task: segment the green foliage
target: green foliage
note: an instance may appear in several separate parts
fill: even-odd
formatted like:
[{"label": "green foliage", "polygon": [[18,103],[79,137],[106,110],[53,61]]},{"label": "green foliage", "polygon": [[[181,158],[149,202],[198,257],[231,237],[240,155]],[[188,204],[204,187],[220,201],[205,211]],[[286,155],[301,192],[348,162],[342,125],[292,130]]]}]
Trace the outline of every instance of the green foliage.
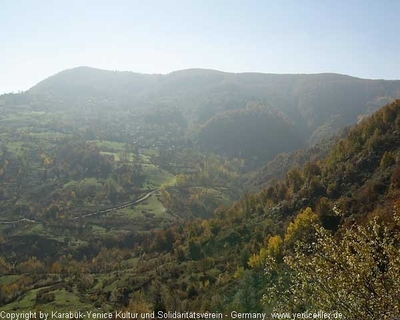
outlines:
[{"label": "green foliage", "polygon": [[288,184],[288,186],[292,188],[293,192],[298,192],[303,183],[303,180],[300,173],[298,169],[294,168],[292,168],[292,169],[288,171],[286,180]]},{"label": "green foliage", "polygon": [[396,160],[392,152],[388,152],[386,150],[381,159],[380,165],[384,167],[388,167],[396,163]]},{"label": "green foliage", "polygon": [[252,269],[259,270],[264,268],[265,262],[266,259],[268,254],[268,250],[265,248],[261,248],[259,254],[255,254],[251,255],[249,259],[248,264]]},{"label": "green foliage", "polygon": [[190,259],[195,260],[199,260],[203,256],[200,244],[196,241],[191,239],[188,244],[189,248],[189,253]]},{"label": "green foliage", "polygon": [[[365,306],[369,294],[373,308],[390,310],[389,302],[382,298],[377,303],[373,292],[362,291],[368,282],[379,295],[386,290],[390,298],[396,295],[394,274],[384,268],[398,272],[398,262],[393,253],[400,248],[388,239],[384,228],[377,228],[378,249],[361,236],[370,232],[364,223],[372,213],[387,222],[388,238],[398,242],[397,227],[389,220],[390,202],[399,195],[400,175],[395,165],[400,137],[400,103],[396,101],[360,123],[357,127],[343,131],[337,139],[343,138],[334,148],[326,160],[321,160],[335,140],[303,152],[281,155],[257,175],[261,186],[268,184],[267,189],[247,195],[242,175],[257,163],[256,156],[269,158],[277,152],[300,147],[294,142],[317,141],[320,134],[353,122],[360,113],[369,113],[393,95],[393,90],[380,82],[377,89],[371,81],[361,96],[346,88],[354,81],[363,88],[364,82],[336,75],[296,76],[282,77],[278,86],[275,76],[235,75],[233,90],[230,75],[205,71],[193,71],[161,77],[121,96],[112,93],[122,74],[114,73],[104,82],[94,80],[89,96],[83,89],[67,99],[60,99],[60,94],[77,91],[73,81],[59,89],[41,84],[28,94],[14,97],[25,101],[27,111],[23,105],[7,105],[2,112],[0,167],[1,248],[0,271],[21,277],[1,279],[0,294],[2,309],[33,309],[43,302],[42,309],[65,308],[116,310],[211,310],[228,311],[232,309],[254,312],[263,308],[259,303],[266,287],[274,291],[271,308],[282,301],[293,310],[326,306],[341,306],[334,297],[320,291],[316,284],[328,277],[327,285],[339,288],[340,297],[352,303],[356,314],[358,306]],[[242,154],[241,159],[201,153],[199,141],[209,150],[236,156]],[[266,265],[275,267],[266,277],[262,277]],[[319,224],[328,229],[316,234],[315,226]],[[48,90],[44,96],[34,96],[35,91]],[[246,106],[248,99],[264,102]],[[139,203],[134,202],[152,191],[151,195]],[[77,83],[85,83],[85,69]],[[283,181],[271,181],[278,172]],[[154,84],[158,89],[151,95],[147,94]],[[167,125],[161,121],[164,115],[170,117]],[[324,268],[312,269],[310,261]],[[143,101],[141,91],[152,101]],[[347,268],[342,275],[337,264]],[[356,232],[353,240],[347,232]],[[126,85],[132,78],[126,74]],[[375,100],[376,95],[389,95]],[[264,107],[265,100],[273,107]]]},{"label": "green foliage", "polygon": [[397,316],[399,311],[397,307],[400,303],[399,279],[400,267],[399,249],[400,238],[398,217],[395,218],[396,228],[392,224],[390,227],[374,219],[365,226],[361,226],[344,231],[343,237],[339,240],[335,239],[330,233],[321,228],[317,230],[317,241],[313,244],[308,243],[299,248],[292,254],[287,256],[285,260],[290,269],[290,284],[288,288],[280,292],[275,291],[271,294],[278,294],[277,310],[300,312],[304,310],[314,311],[323,310],[335,310],[342,313],[346,319],[374,319],[391,318]]},{"label": "green foliage", "polygon": [[283,114],[273,109],[258,105],[249,105],[244,109],[224,112],[213,117],[202,127],[199,136],[201,144],[207,149],[216,151],[231,156],[240,156],[249,159],[255,157],[261,160],[268,160],[272,158],[280,152],[291,151],[304,145],[304,141],[299,136],[298,132]]},{"label": "green foliage", "polygon": [[259,312],[262,310],[260,302],[257,298],[256,291],[256,285],[255,280],[251,272],[246,272],[243,276],[234,300],[235,309],[239,312]]}]

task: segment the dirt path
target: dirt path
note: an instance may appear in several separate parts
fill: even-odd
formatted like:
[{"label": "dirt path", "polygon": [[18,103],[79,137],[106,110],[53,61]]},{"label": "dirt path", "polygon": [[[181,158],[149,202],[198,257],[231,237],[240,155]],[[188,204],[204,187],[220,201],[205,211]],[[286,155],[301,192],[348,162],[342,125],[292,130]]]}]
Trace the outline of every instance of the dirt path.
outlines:
[{"label": "dirt path", "polygon": [[0,224],[13,224],[23,222],[34,223],[38,223],[34,220],[29,219],[25,218],[23,218],[18,220],[12,221],[0,221]]},{"label": "dirt path", "polygon": [[99,210],[98,211],[83,215],[82,216],[74,217],[73,220],[77,220],[78,219],[96,215],[113,211],[113,210],[120,209],[128,207],[132,205],[138,204],[143,201],[145,200],[153,194],[159,190],[157,189],[148,193],[142,197],[136,200],[126,203],[115,206],[110,208]]},{"label": "dirt path", "polygon": [[[96,215],[103,213],[111,212],[111,211],[128,207],[134,205],[138,204],[142,202],[148,198],[153,194],[159,190],[160,189],[156,189],[147,193],[147,194],[140,198],[136,200],[126,203],[122,204],[109,208],[100,210],[80,216],[75,217],[71,220],[78,220],[78,219]],[[22,219],[11,221],[0,221],[0,224],[14,224],[23,222],[32,223],[40,223],[36,221],[31,219],[23,218]]]}]

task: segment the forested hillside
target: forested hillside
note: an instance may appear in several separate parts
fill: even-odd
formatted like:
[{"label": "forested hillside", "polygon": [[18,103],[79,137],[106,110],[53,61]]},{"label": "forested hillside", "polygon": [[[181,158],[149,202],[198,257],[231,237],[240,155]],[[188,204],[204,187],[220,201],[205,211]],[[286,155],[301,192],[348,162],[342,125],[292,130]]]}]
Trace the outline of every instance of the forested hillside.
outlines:
[{"label": "forested hillside", "polygon": [[[372,81],[331,74],[305,75],[232,74],[207,70],[189,70],[163,75],[146,75],[78,68],[65,71],[42,82],[28,92],[0,96],[0,303],[2,310],[89,310],[147,312],[162,310],[183,311],[256,312],[321,310],[341,312],[348,319],[378,319],[398,316],[399,292],[400,117],[400,100],[395,100],[373,113],[380,105],[397,97],[400,83],[396,81]],[[339,127],[359,121],[356,125],[331,136]]]},{"label": "forested hillside", "polygon": [[[292,151],[301,148],[305,145],[317,143],[333,134],[341,127],[354,124],[364,116],[369,114],[399,96],[400,81],[366,80],[335,74],[295,75],[284,75],[253,73],[241,73],[235,74],[203,69],[192,69],[174,72],[166,75],[150,75],[128,72],[108,71],[84,67],[64,71],[43,81],[29,90],[28,95],[40,97],[62,110],[73,107],[96,112],[102,109],[111,107],[115,110],[139,110],[155,108],[177,108],[191,126],[197,125],[202,127],[203,146],[211,151],[218,146],[208,142],[210,136],[215,134],[214,126],[224,126],[234,119],[241,136],[246,134],[244,128],[258,128],[258,119],[249,117],[248,106],[253,104],[264,106],[266,110],[259,109],[258,117],[263,118],[267,112],[283,124],[282,129],[275,133],[275,143],[282,146],[283,151]],[[229,154],[239,154],[245,142],[236,145],[236,137],[229,134],[224,142],[234,147],[229,147]],[[285,140],[289,134],[296,134],[300,143],[298,147],[292,148],[295,143],[289,144]],[[275,152],[265,152],[262,159],[267,160]],[[250,158],[256,155],[253,149],[249,154]],[[283,136],[282,145],[278,138]],[[235,113],[234,109],[244,111]],[[255,140],[260,139],[256,134]],[[248,156],[242,152],[244,158]],[[288,122],[291,128],[286,127]],[[259,149],[265,148],[261,145]]]},{"label": "forested hillside", "polygon": [[269,160],[279,153],[303,148],[305,144],[303,140],[300,136],[298,130],[283,114],[263,106],[253,106],[249,105],[244,109],[239,109],[218,114],[209,119],[201,129],[199,136],[200,144],[206,149],[231,157],[242,157],[250,159],[253,158],[265,160]]},{"label": "forested hillside", "polygon": [[[125,302],[132,311],[143,306],[179,310],[193,309],[200,310],[217,310],[228,313],[232,310],[247,312],[280,310],[298,312],[306,310],[335,310],[340,312],[348,319],[373,319],[383,315],[390,317],[398,314],[395,306],[399,303],[398,280],[399,220],[398,203],[399,195],[398,174],[400,101],[395,101],[350,131],[347,136],[336,144],[326,159],[308,163],[301,168],[291,168],[283,180],[273,183],[258,194],[249,195],[232,206],[219,208],[212,219],[192,222],[184,227],[180,225],[153,233],[139,250],[145,250],[138,261],[144,261],[140,269],[141,284],[137,284],[137,288],[145,286],[150,280],[151,288],[156,287],[157,291],[141,291],[141,304]],[[132,285],[129,281],[115,278],[119,286],[129,291]],[[145,268],[146,263],[157,268]],[[139,278],[139,273],[132,273]]]}]

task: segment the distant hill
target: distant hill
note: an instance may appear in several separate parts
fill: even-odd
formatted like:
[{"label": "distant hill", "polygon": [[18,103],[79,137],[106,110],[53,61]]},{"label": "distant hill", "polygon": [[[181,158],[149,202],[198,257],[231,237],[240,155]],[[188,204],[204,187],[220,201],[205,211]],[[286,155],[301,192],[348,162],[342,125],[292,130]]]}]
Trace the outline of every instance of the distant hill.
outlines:
[{"label": "distant hill", "polygon": [[[400,178],[400,99],[378,111],[361,123],[344,132],[344,136],[327,152],[313,149],[297,155],[290,155],[286,161],[296,164],[305,163],[297,168],[285,166],[284,179],[273,182],[265,189],[256,194],[249,194],[230,207],[217,209],[213,220],[195,222],[186,229],[199,231],[189,232],[176,231],[175,268],[180,268],[179,279],[187,279],[197,271],[199,279],[211,277],[216,269],[218,276],[227,274],[226,281],[210,281],[211,285],[202,287],[192,299],[193,303],[203,306],[205,301],[209,302],[207,308],[222,310],[237,307],[266,308],[260,302],[265,293],[276,294],[277,299],[270,301],[267,307],[273,308],[278,304],[283,304],[286,311],[303,291],[292,293],[291,277],[299,279],[305,274],[292,272],[304,267],[310,280],[303,286],[319,285],[325,281],[339,287],[351,297],[365,279],[357,281],[360,270],[365,267],[367,275],[376,288],[383,283],[387,285],[382,293],[365,296],[362,290],[354,308],[349,311],[338,302],[339,311],[355,314],[373,299],[380,300],[394,297],[398,297],[395,282],[385,280],[391,275],[396,280],[397,274],[386,271],[399,267],[398,260],[387,258],[388,252],[382,245],[388,243],[393,244],[393,255],[397,257],[398,249]],[[336,291],[320,289],[327,295],[319,295],[319,290],[314,287],[308,294],[316,297],[310,303],[311,307],[318,305],[322,296],[329,301],[338,301]],[[319,224],[331,235],[322,246],[317,246],[315,238],[315,224]],[[328,244],[335,245],[353,239],[352,246],[344,247],[347,251],[330,250],[327,255]],[[319,257],[326,262],[326,269],[319,269],[308,261],[312,258]],[[374,231],[367,234],[362,227],[375,220]],[[305,250],[305,260],[298,259],[300,250]],[[359,243],[358,234],[366,235],[365,242]],[[186,251],[189,256],[186,260],[177,254]],[[384,270],[378,276],[370,270],[380,270]],[[353,268],[348,268],[355,259],[359,259]],[[347,279],[346,288],[338,279]],[[390,306],[390,302],[382,307],[381,311]],[[369,254],[360,255],[365,249]],[[169,260],[164,267],[173,264]],[[300,302],[298,311],[304,306]],[[269,273],[265,272],[266,268],[271,268]],[[293,269],[288,269],[289,261]],[[338,256],[342,259],[339,265]],[[162,263],[161,254],[158,259]],[[285,299],[286,295],[292,299]]]},{"label": "distant hill", "polygon": [[298,132],[297,128],[281,113],[275,110],[260,106],[253,105],[246,108],[227,111],[218,114],[209,119],[201,129],[199,136],[201,144],[207,149],[233,157],[243,157],[266,160],[270,159],[279,153],[289,150],[293,150],[304,147],[304,142]]},{"label": "distant hill", "polygon": [[[229,73],[203,69],[191,69],[173,72],[165,75],[154,75],[115,71],[108,71],[86,67],[80,67],[63,71],[39,83],[29,90],[28,94],[72,101],[79,100],[80,107],[84,106],[85,101],[96,100],[132,108],[159,106],[178,108],[188,122],[190,129],[197,125],[202,126],[202,137],[211,137],[219,121],[224,121],[224,115],[231,115],[229,111],[246,109],[249,104],[261,104],[279,112],[286,119],[284,123],[289,123],[299,140],[298,147],[282,150],[287,151],[298,149],[307,144],[312,145],[333,134],[340,128],[353,124],[385,104],[400,96],[400,81],[368,80],[337,74],[295,74]],[[260,125],[259,119],[252,124],[249,117],[236,117],[235,124],[238,128],[249,128]],[[202,141],[202,145],[214,150],[216,145]],[[232,154],[239,154],[242,148],[239,144],[237,149]],[[276,119],[276,113],[270,112],[271,117]],[[283,125],[279,137],[287,127]],[[236,145],[232,139],[227,145]],[[240,123],[243,119],[246,123]]]}]

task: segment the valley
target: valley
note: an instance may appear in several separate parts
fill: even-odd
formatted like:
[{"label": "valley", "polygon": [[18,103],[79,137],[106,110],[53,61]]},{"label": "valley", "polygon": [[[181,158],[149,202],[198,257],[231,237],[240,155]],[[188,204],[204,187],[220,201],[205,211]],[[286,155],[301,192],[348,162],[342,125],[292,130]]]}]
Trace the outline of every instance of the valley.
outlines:
[{"label": "valley", "polygon": [[[211,70],[193,69],[162,75],[148,75],[80,67],[64,71],[47,79],[23,93],[0,95],[0,310],[26,312],[35,310],[65,312],[72,310],[112,312],[116,310],[135,312],[171,311],[268,312],[279,309],[336,308],[341,304],[325,290],[319,291],[312,286],[322,278],[304,277],[319,273],[330,260],[318,260],[320,252],[331,252],[337,264],[346,265],[347,258],[333,255],[332,243],[346,247],[351,239],[348,259],[366,259],[381,276],[373,276],[360,267],[364,280],[378,279],[372,290],[378,291],[383,282],[390,298],[396,297],[395,273],[384,273],[383,266],[354,244],[358,241],[368,247],[369,241],[352,232],[357,225],[363,234],[377,237],[377,252],[385,252],[390,270],[398,270],[399,266],[394,254],[399,249],[397,241],[387,242],[386,231],[396,240],[398,236],[400,129],[399,81],[367,80],[334,74],[303,75],[233,74]],[[361,304],[349,307],[349,313],[362,317],[367,304],[364,291],[357,298]],[[376,299],[375,309],[381,311],[391,303]],[[301,251],[299,243],[310,247],[321,243],[313,252]],[[350,265],[343,282],[354,276]],[[318,270],[306,264],[307,258],[313,259]],[[309,299],[295,286],[306,287]],[[338,283],[328,283],[337,290]]]}]

